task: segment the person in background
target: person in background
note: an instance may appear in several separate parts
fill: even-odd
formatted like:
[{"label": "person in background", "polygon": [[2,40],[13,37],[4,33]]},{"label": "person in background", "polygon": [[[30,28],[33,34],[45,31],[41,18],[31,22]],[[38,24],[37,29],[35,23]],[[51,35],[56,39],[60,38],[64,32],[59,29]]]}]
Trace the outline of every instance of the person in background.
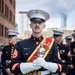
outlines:
[{"label": "person in background", "polygon": [[[68,46],[70,51],[71,51],[71,45],[72,39],[72,35],[69,35],[65,37],[65,41],[67,46]],[[69,65],[69,69],[68,70],[67,75],[72,75],[73,64],[72,63],[72,53],[71,55],[71,65]]]},{"label": "person in background", "polygon": [[11,72],[15,74],[19,74],[22,75],[20,74],[31,75],[50,75],[50,72],[54,72],[53,73],[57,71],[61,71],[62,66],[61,65],[59,62],[60,62],[60,58],[56,44],[54,41],[54,39],[50,38],[44,38],[42,34],[42,30],[46,27],[45,22],[49,19],[50,15],[46,12],[42,10],[34,9],[36,10],[31,10],[27,12],[27,15],[30,20],[30,27],[32,30],[32,34],[30,38],[24,40],[17,43],[16,48],[13,55],[12,59],[11,68]]},{"label": "person in background", "polygon": [[70,49],[70,45],[72,41],[72,35],[69,35],[65,37],[66,46],[67,45],[68,45]]},{"label": "person in background", "polygon": [[57,45],[60,55],[62,62],[63,65],[62,70],[60,73],[60,75],[66,75],[66,74],[68,70],[68,64],[69,66],[71,62],[70,57],[71,59],[71,54],[68,46],[62,43],[62,41],[63,31],[59,30],[53,30],[54,34],[53,34],[55,41],[57,44]]},{"label": "person in background", "polygon": [[72,62],[73,66],[72,75],[75,75],[75,32],[71,35],[73,36],[73,40],[74,40],[71,44],[71,48],[72,58]]},{"label": "person in background", "polygon": [[2,44],[4,43],[0,43],[0,75],[2,75],[2,69],[1,60],[2,50],[4,45]]},{"label": "person in background", "polygon": [[3,75],[13,75],[10,70],[10,68],[11,58],[14,52],[17,38],[18,31],[17,33],[15,30],[8,30],[8,39],[9,45],[5,46],[4,47],[2,50],[1,61],[2,67],[2,71]]}]

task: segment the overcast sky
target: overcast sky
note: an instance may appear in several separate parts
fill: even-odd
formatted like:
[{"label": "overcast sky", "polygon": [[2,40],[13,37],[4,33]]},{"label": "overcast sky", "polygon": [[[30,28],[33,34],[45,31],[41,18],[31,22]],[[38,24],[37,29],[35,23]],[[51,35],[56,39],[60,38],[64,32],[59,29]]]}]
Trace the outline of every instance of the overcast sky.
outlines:
[{"label": "overcast sky", "polygon": [[[74,29],[75,25],[75,21],[74,23],[75,17],[75,0],[16,0],[16,21],[18,24],[18,20],[19,14],[18,16],[20,10],[21,11],[28,11],[32,9],[40,9],[44,10],[49,13],[51,17],[50,20],[47,21],[47,25],[48,23],[47,27],[50,27],[48,26],[53,27],[51,26],[55,27],[56,26],[57,28],[56,24],[58,21],[57,22],[58,18],[58,17],[61,13],[65,13],[67,16],[67,26],[68,28],[72,28],[73,27]],[[59,28],[59,25],[58,26]]]}]

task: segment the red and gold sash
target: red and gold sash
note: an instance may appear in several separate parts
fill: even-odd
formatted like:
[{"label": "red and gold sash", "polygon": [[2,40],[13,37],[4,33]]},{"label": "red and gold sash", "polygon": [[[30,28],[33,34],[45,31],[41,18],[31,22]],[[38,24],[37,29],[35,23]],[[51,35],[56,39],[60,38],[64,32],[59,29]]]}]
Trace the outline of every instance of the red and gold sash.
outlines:
[{"label": "red and gold sash", "polygon": [[40,44],[38,45],[34,51],[27,60],[27,62],[32,62],[34,59],[38,57],[38,53],[37,52],[40,47],[41,43],[45,49],[45,53],[43,57],[45,59],[47,55],[51,49],[52,46],[54,42],[54,39],[50,38],[44,38]]}]

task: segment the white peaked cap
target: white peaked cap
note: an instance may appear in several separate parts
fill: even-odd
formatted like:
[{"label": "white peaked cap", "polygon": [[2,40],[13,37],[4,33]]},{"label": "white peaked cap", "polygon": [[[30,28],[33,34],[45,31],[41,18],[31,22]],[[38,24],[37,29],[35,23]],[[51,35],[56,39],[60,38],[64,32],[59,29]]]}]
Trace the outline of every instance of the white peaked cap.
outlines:
[{"label": "white peaked cap", "polygon": [[8,35],[15,35],[19,34],[17,31],[13,30],[8,30]]},{"label": "white peaked cap", "polygon": [[61,30],[53,30],[54,34],[54,35],[58,35],[59,36],[63,35],[63,31]]},{"label": "white peaked cap", "polygon": [[29,19],[34,18],[39,18],[45,20],[45,21],[49,19],[50,17],[50,15],[46,12],[45,11],[36,9],[37,10],[30,10],[27,14],[28,18],[31,18]]},{"label": "white peaked cap", "polygon": [[69,35],[65,37],[66,40],[71,39],[73,38],[71,37],[73,36]]}]

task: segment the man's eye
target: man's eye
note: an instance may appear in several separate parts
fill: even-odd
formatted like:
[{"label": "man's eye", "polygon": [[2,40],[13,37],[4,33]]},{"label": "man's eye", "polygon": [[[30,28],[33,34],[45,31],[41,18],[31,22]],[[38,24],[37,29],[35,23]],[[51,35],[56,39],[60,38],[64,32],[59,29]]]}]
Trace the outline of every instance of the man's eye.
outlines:
[{"label": "man's eye", "polygon": [[38,22],[38,24],[42,24],[42,22]]}]

